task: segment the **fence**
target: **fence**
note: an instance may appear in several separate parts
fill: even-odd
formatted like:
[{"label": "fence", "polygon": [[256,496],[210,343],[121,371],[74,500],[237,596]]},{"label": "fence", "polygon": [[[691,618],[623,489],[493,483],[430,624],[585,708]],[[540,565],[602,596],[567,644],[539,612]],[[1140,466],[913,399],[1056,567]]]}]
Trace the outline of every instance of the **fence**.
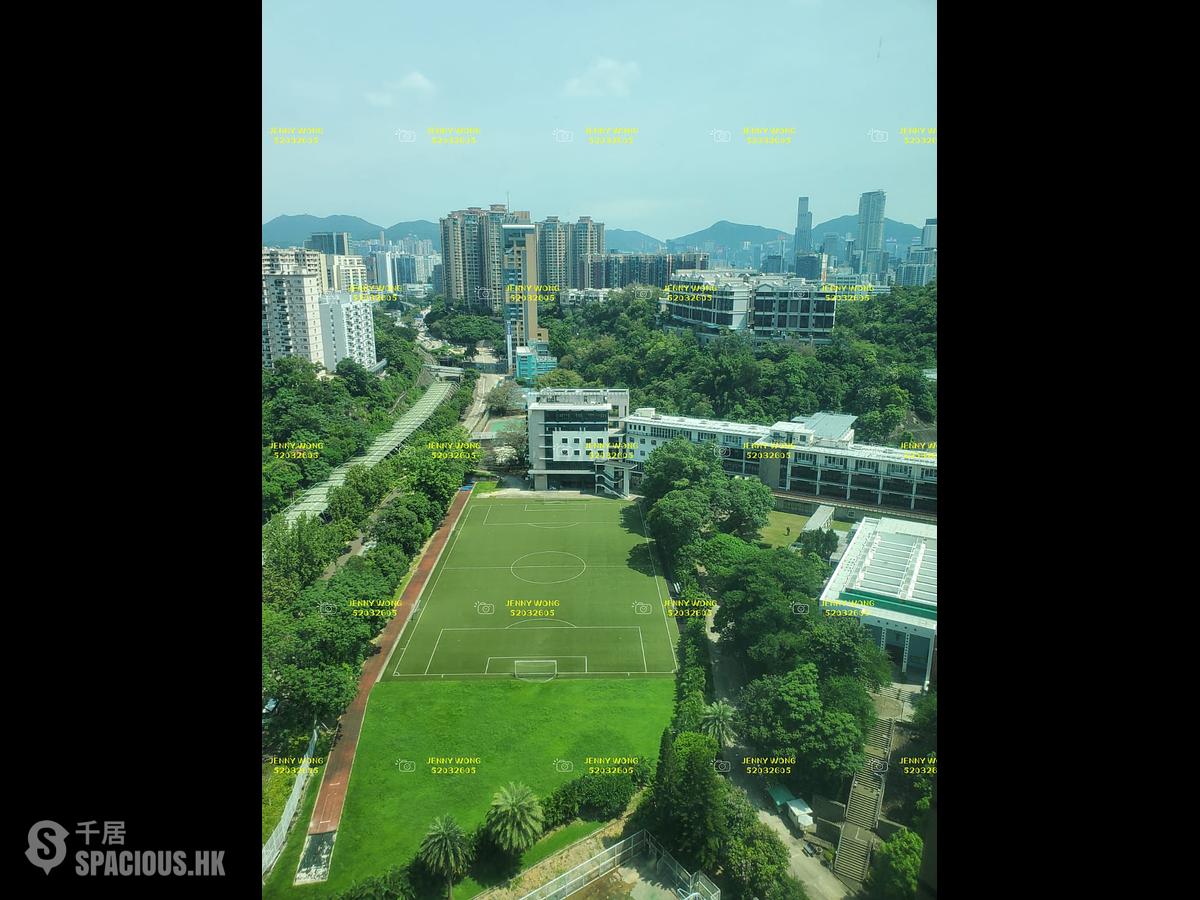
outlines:
[{"label": "fence", "polygon": [[[301,768],[287,801],[280,819],[272,833],[262,848],[262,876],[265,877],[276,861],[284,846],[289,826],[299,805],[311,768],[306,765]],[[304,756],[309,759],[313,757],[319,732],[315,728]]]},{"label": "fence", "polygon": [[643,830],[612,845],[589,859],[524,896],[519,900],[560,900],[580,890],[630,859],[643,853],[650,855],[659,869],[664,867],[678,887],[685,888],[689,895],[696,895],[703,900],[720,900],[720,890],[702,873],[690,874],[653,837]]}]

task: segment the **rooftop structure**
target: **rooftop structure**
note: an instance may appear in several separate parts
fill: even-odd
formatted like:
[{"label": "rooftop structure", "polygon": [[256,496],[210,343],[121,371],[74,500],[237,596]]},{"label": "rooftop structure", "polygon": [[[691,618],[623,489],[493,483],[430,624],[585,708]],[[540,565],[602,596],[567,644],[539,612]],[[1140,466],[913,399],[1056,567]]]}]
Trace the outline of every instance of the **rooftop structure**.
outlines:
[{"label": "rooftop structure", "polygon": [[820,597],[821,610],[827,614],[853,614],[877,635],[881,648],[893,655],[904,676],[915,663],[918,673],[924,669],[924,686],[928,687],[935,657],[937,625],[937,526],[882,517],[863,519],[855,528],[846,551]]}]

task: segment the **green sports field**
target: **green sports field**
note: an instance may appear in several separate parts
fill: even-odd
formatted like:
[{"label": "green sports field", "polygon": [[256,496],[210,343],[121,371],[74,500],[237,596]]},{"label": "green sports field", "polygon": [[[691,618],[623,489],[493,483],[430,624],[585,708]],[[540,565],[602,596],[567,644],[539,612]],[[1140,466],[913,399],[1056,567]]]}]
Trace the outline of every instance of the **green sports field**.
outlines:
[{"label": "green sports field", "polygon": [[515,670],[527,670],[533,675],[567,677],[672,674],[676,666],[674,653],[677,630],[663,608],[669,592],[652,555],[640,513],[634,504],[604,499],[542,500],[473,495],[383,673],[386,679],[512,678]]}]

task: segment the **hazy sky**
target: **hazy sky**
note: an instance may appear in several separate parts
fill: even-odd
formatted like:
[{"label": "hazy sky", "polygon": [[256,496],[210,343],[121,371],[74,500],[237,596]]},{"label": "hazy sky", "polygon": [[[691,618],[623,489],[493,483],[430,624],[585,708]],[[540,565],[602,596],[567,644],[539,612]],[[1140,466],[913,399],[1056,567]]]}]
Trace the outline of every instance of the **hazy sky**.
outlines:
[{"label": "hazy sky", "polygon": [[[918,225],[936,214],[936,144],[905,145],[900,128],[936,128],[936,0],[777,0],[768,4],[626,0],[530,0],[520,3],[468,0],[422,2],[263,0],[263,222],[281,214],[356,215],[385,227],[413,218],[435,221],[451,210],[506,201],[535,218],[591,216],[611,228],[636,229],[663,240],[705,228],[720,219],[794,230],[797,196],[808,195],[814,223],[857,212],[859,193],[879,189],[887,191],[886,217]],[[791,144],[748,145],[742,128],[795,128]],[[276,144],[269,131],[274,128],[323,128],[318,144]],[[591,145],[585,128],[637,128],[632,144]],[[479,128],[475,144],[435,145],[429,127]],[[887,141],[872,140],[872,130],[887,132]]]}]

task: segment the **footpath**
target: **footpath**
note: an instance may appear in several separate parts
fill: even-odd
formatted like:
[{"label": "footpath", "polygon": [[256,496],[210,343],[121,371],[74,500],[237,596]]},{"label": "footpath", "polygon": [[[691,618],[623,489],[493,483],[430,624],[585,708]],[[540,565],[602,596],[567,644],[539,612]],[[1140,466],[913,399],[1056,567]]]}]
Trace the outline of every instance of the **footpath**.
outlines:
[{"label": "footpath", "polygon": [[370,693],[407,622],[473,490],[473,486],[465,486],[456,493],[441,527],[435,532],[397,604],[395,615],[378,636],[379,652],[369,657],[364,664],[356,696],[339,720],[340,736],[329,754],[313,811],[295,884],[326,881],[336,832],[339,825],[353,763]]}]

